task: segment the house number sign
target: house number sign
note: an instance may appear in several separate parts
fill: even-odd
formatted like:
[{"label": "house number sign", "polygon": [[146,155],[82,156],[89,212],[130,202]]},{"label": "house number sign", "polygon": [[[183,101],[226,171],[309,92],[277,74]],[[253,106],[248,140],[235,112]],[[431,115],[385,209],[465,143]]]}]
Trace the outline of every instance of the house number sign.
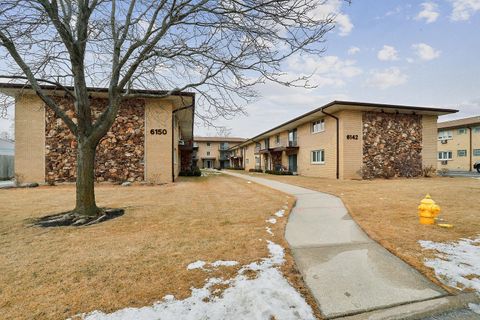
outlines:
[{"label": "house number sign", "polygon": [[167,133],[167,129],[151,129],[150,132],[151,135],[166,135]]},{"label": "house number sign", "polygon": [[358,140],[358,135],[348,135],[346,136],[347,140]]}]

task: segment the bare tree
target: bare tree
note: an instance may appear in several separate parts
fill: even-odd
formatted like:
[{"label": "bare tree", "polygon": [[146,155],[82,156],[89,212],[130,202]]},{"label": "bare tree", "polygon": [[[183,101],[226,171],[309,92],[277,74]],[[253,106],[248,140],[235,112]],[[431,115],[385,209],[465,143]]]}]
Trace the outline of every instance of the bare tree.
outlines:
[{"label": "bare tree", "polygon": [[[298,53],[321,54],[324,49],[322,44],[325,34],[333,28],[334,15],[315,16],[314,12],[326,1],[313,0],[83,0],[1,0],[0,5],[0,60],[10,61],[3,77],[25,80],[53,113],[64,122],[77,139],[77,179],[76,206],[73,212],[80,216],[97,216],[101,211],[95,203],[94,184],[94,168],[95,150],[101,138],[108,132],[116,117],[122,99],[140,96],[131,89],[164,89],[170,94],[184,90],[192,90],[197,93],[198,104],[204,106],[196,116],[206,121],[231,116],[243,111],[242,106],[256,96],[255,85],[267,81],[273,81],[288,86],[309,87],[308,79],[304,77],[292,79],[282,72],[282,63],[290,56]],[[108,106],[98,119],[92,118],[87,85],[108,87]],[[76,123],[42,87],[43,83],[54,84],[74,101]],[[73,90],[66,89],[65,85],[73,85]]]}]

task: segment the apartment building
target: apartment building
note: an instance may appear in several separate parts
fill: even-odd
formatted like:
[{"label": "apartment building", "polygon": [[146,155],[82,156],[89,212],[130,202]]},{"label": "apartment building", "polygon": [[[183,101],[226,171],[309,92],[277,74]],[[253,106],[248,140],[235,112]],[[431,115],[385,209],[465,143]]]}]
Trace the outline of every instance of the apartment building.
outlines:
[{"label": "apartment building", "polygon": [[231,154],[229,150],[230,148],[239,144],[246,140],[242,138],[232,137],[194,137],[194,148],[193,161],[195,165],[202,169],[205,168],[219,168],[221,169],[230,167]]},{"label": "apartment building", "polygon": [[[149,98],[126,99],[122,102],[119,113],[110,130],[102,140],[97,148],[95,170],[96,181],[144,181],[163,183],[174,181],[181,170],[188,170],[192,164],[194,110],[195,94],[184,92],[164,97],[167,92],[155,90],[137,90],[133,93],[144,94]],[[61,120],[56,118],[29,86],[7,83],[0,83],[0,92],[15,98],[15,176],[23,182],[72,182],[76,180],[76,142],[75,138]],[[92,111],[92,117],[97,117],[106,108],[108,88],[89,88]],[[75,113],[72,100],[65,98],[65,92],[53,86],[44,86],[43,89],[52,97],[75,122]]]},{"label": "apartment building", "polygon": [[313,110],[262,133],[230,149],[232,151],[242,155],[242,166],[247,170],[254,169],[280,171],[290,171],[298,175],[343,179],[354,179],[384,177],[412,177],[421,175],[423,167],[437,165],[437,116],[456,112],[458,110],[421,107],[342,101],[334,101],[326,105]]},{"label": "apartment building", "polygon": [[475,162],[480,161],[480,116],[477,116],[450,121],[442,122],[438,123],[438,142],[437,140],[438,156],[437,169],[446,169],[454,171],[471,171]]}]

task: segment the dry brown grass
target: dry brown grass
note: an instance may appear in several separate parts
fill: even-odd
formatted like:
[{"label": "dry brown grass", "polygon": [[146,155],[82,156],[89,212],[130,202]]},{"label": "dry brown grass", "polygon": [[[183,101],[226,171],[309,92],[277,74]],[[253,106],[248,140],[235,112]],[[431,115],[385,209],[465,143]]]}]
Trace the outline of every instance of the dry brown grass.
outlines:
[{"label": "dry brown grass", "polygon": [[[102,206],[126,208],[125,216],[90,227],[66,227],[45,229],[27,226],[27,219],[70,209],[74,203],[74,186],[43,187],[32,189],[0,190],[0,306],[2,319],[59,319],[96,309],[109,312],[123,307],[148,305],[170,293],[181,299],[189,296],[191,287],[202,287],[206,277],[220,276],[227,277],[234,275],[238,267],[224,267],[207,275],[201,270],[185,270],[188,264],[195,261],[236,260],[243,264],[268,256],[266,243],[258,238],[271,240],[285,246],[284,236],[285,218],[271,227],[276,236],[272,237],[265,232],[266,219],[288,202],[289,208],[293,203],[293,198],[264,187],[231,177],[184,178],[178,183],[161,186],[140,186],[124,187],[107,185],[97,186],[97,202]],[[290,255],[282,270],[299,290],[306,292]]]},{"label": "dry brown grass", "polygon": [[[480,180],[469,178],[452,178],[444,177],[362,181],[325,179],[299,176],[279,176],[251,173],[252,175],[289,183],[338,196],[343,200],[352,216],[367,234],[386,248],[417,269],[439,285],[431,269],[424,266],[423,260],[429,253],[423,251],[417,240],[448,241],[455,241],[461,238],[478,236],[480,232]],[[446,229],[435,226],[425,226],[418,223],[417,206],[428,192],[441,208],[440,217],[454,225],[454,228]],[[452,292],[452,288],[445,288]]]}]

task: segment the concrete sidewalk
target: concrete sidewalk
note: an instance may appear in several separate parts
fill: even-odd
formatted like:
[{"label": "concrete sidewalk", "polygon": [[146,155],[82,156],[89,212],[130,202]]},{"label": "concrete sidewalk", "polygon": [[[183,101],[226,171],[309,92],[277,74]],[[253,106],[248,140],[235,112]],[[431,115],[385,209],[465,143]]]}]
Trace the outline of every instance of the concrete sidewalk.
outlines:
[{"label": "concrete sidewalk", "polygon": [[307,285],[318,302],[321,312],[327,319],[356,314],[379,309],[432,299],[447,295],[445,291],[428,280],[415,270],[368,237],[351,218],[341,199],[331,195],[262,178],[249,176],[230,172],[223,172],[229,175],[249,180],[295,196],[297,202],[290,215],[286,230],[286,238],[291,248],[298,267]]}]

